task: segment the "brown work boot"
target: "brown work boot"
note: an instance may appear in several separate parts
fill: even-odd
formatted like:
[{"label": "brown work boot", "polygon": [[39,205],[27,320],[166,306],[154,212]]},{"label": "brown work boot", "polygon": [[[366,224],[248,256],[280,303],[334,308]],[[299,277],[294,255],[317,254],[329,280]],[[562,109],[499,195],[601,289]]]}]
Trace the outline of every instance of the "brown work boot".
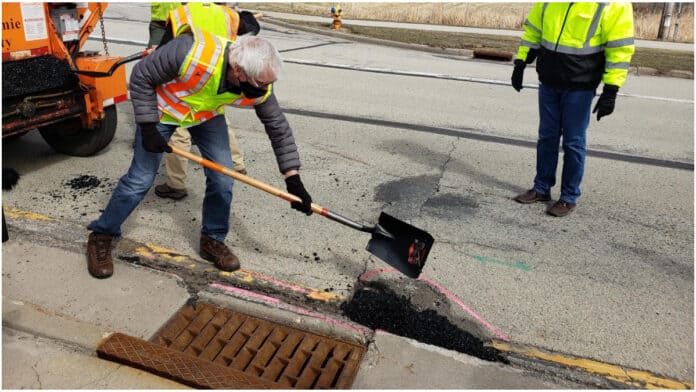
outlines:
[{"label": "brown work boot", "polygon": [[214,262],[216,267],[224,271],[234,271],[240,268],[240,264],[239,260],[224,243],[202,234],[200,240],[200,254],[203,259]]},{"label": "brown work boot", "polygon": [[542,194],[538,193],[532,189],[529,190],[516,196],[514,200],[520,203],[526,204],[530,204],[536,202],[544,202],[552,200],[549,194]]},{"label": "brown work boot", "polygon": [[88,272],[94,277],[101,279],[110,277],[113,273],[113,265],[111,253],[111,245],[113,236],[106,234],[92,232],[89,234],[87,246]]},{"label": "brown work boot", "polygon": [[576,206],[576,204],[563,201],[559,200],[552,205],[547,211],[547,213],[553,216],[560,217],[566,216],[572,212]]},{"label": "brown work boot", "polygon": [[163,184],[155,186],[155,194],[160,197],[165,198],[170,198],[175,200],[179,200],[187,196],[187,191],[184,189],[177,189],[169,187],[165,182]]}]

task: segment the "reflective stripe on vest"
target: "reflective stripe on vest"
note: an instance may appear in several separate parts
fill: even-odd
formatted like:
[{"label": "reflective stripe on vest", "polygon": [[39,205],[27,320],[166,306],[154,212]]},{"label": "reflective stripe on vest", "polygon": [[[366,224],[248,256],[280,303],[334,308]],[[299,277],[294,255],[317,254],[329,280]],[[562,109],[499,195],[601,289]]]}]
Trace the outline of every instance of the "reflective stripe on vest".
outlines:
[{"label": "reflective stripe on vest", "polygon": [[224,13],[226,18],[227,34],[227,38],[235,40],[238,33],[239,24],[240,20],[239,14],[232,10],[227,7],[223,7]]}]

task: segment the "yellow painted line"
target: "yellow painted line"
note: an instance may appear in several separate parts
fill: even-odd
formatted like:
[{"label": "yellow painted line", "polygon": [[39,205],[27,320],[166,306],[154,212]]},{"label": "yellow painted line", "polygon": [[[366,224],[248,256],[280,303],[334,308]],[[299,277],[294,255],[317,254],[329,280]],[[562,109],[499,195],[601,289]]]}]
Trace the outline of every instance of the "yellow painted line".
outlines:
[{"label": "yellow painted line", "polygon": [[562,355],[543,352],[537,348],[526,346],[514,345],[500,341],[494,340],[492,346],[500,351],[516,353],[527,357],[539,359],[570,367],[581,369],[587,372],[603,376],[608,379],[648,389],[694,389],[693,383],[685,382],[658,376],[646,371],[634,370],[624,370],[624,368],[615,365],[584,358],[575,358]]},{"label": "yellow painted line", "polygon": [[3,208],[6,216],[15,219],[19,219],[23,218],[24,219],[46,221],[54,221],[56,222],[60,220],[40,214],[28,211],[21,210],[13,207],[4,206]]}]

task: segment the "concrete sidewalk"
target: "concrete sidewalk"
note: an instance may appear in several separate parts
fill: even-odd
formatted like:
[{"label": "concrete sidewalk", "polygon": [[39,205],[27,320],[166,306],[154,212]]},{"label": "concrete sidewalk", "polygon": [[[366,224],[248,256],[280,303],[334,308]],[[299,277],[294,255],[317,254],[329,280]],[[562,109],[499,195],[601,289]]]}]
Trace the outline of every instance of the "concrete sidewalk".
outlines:
[{"label": "concrete sidewalk", "polygon": [[[178,275],[136,265],[116,259],[114,276],[105,280],[94,279],[87,272],[84,251],[86,235],[79,227],[63,222],[46,222],[30,218],[26,220],[10,220],[10,240],[2,245],[3,275],[3,387],[14,389],[131,389],[169,389],[186,387],[149,373],[98,358],[95,351],[100,342],[112,332],[120,332],[147,340],[182,306],[192,297],[191,288]],[[200,301],[209,301],[246,314],[267,319],[284,325],[301,326],[309,331],[343,339],[361,340],[369,346],[353,385],[357,389],[473,389],[528,389],[583,388],[583,385],[493,362],[428,345],[380,331],[369,331],[367,335],[356,334],[355,330],[326,323],[327,318],[304,315],[308,311],[256,301],[253,295],[224,295],[204,289],[194,293]],[[341,323],[350,326],[350,321]]]}]

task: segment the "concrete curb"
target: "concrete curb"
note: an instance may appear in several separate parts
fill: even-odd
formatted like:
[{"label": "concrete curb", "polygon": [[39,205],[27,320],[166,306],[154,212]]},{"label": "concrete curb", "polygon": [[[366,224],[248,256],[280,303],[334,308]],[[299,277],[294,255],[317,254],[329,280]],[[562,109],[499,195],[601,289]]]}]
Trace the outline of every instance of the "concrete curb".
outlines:
[{"label": "concrete curb", "polygon": [[14,300],[3,296],[2,307],[2,325],[6,327],[70,344],[89,351],[94,352],[102,340],[108,337],[111,332],[92,324],[44,309],[38,306],[21,301]]}]

